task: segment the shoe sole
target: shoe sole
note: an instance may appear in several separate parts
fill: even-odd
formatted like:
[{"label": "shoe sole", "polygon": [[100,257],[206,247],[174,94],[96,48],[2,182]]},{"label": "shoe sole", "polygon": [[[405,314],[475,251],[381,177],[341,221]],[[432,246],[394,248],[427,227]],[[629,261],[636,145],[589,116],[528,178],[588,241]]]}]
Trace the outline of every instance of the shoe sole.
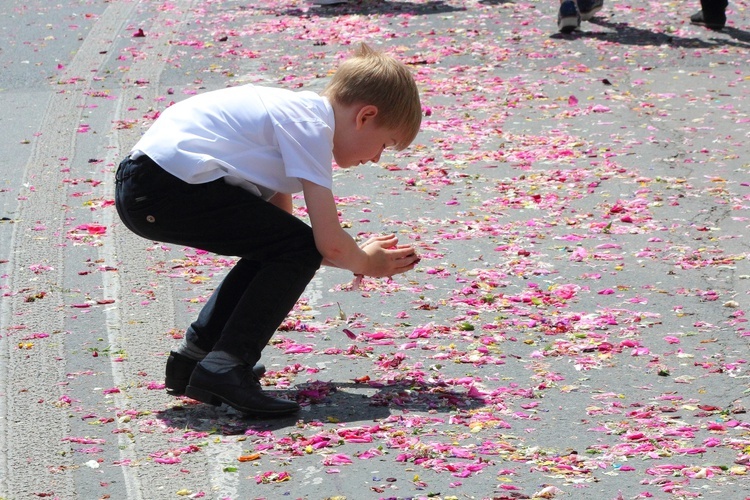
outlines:
[{"label": "shoe sole", "polygon": [[583,13],[585,12],[580,12],[581,20],[584,21],[589,21],[597,13],[602,9],[602,6],[598,6],[594,8],[590,11]]},{"label": "shoe sole", "polygon": [[219,406],[223,403],[247,415],[276,416],[289,414],[299,412],[300,406],[286,410],[276,410],[272,411],[260,409],[252,409],[244,408],[231,402],[224,398],[210,391],[188,385],[185,392],[187,397],[215,406]]},{"label": "shoe sole", "polygon": [[559,20],[558,25],[559,31],[563,33],[570,33],[576,30],[580,25],[577,17],[566,17]]},{"label": "shoe sole", "polygon": [[700,26],[705,27],[714,31],[721,31],[726,26],[724,25],[714,24],[703,22],[697,22],[691,21],[691,24],[698,26]]}]

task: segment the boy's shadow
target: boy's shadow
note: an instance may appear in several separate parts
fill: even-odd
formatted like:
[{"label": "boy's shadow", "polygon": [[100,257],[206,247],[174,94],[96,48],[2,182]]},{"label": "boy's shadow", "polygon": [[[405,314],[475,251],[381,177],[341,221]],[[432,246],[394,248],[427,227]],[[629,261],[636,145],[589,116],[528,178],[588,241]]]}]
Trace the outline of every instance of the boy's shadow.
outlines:
[{"label": "boy's shadow", "polygon": [[594,17],[589,22],[613,31],[593,32],[582,30],[577,30],[570,34],[554,33],[550,38],[562,39],[580,37],[598,39],[604,41],[614,41],[621,44],[645,46],[646,45],[668,45],[679,48],[709,48],[721,45],[727,45],[742,48],[750,48],[750,33],[731,27],[725,27],[723,31],[716,32],[716,35],[725,34],[729,35],[733,40],[717,37],[712,37],[708,40],[699,38],[685,38],[666,33],[660,33],[634,27],[624,22],[613,22],[601,17]]},{"label": "boy's shadow", "polygon": [[417,412],[448,413],[458,409],[469,410],[485,406],[483,401],[442,385],[433,385],[425,383],[401,382],[375,388],[366,384],[350,382],[325,382],[315,381],[300,385],[288,391],[276,391],[266,388],[269,394],[295,396],[302,406],[301,412],[281,417],[265,418],[242,414],[226,406],[216,407],[184,398],[184,404],[156,412],[157,417],[171,427],[187,429],[194,431],[214,431],[218,428],[223,435],[243,434],[249,427],[261,427],[265,430],[274,430],[293,426],[299,421],[316,421],[337,423],[356,422],[370,422],[389,417],[394,412],[405,410]]},{"label": "boy's shadow", "polygon": [[306,11],[297,8],[280,11],[284,15],[328,17],[336,17],[347,14],[372,14],[405,13],[417,16],[435,14],[443,14],[467,9],[463,7],[455,7],[440,0],[431,0],[427,2],[418,4],[407,2],[376,0],[351,0],[345,3],[330,5],[318,5]]},{"label": "boy's shadow", "polygon": [[738,46],[746,47],[750,47],[750,32],[745,31],[737,29],[733,27],[724,27],[723,33],[727,34],[734,39],[742,43],[742,45],[738,44]]}]

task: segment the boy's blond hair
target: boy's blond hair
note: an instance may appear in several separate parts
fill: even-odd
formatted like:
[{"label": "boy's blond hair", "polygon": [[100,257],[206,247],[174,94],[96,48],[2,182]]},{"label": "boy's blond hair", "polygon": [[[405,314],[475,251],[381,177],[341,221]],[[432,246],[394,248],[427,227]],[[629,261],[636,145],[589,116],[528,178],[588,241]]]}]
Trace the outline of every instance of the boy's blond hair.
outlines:
[{"label": "boy's blond hair", "polygon": [[415,81],[408,67],[391,56],[376,51],[363,42],[352,56],[341,64],[323,92],[324,97],[343,105],[361,104],[377,106],[378,110],[376,121],[378,125],[398,132],[400,141],[396,146],[397,151],[404,149],[415,139],[421,125],[422,111],[419,94]]}]

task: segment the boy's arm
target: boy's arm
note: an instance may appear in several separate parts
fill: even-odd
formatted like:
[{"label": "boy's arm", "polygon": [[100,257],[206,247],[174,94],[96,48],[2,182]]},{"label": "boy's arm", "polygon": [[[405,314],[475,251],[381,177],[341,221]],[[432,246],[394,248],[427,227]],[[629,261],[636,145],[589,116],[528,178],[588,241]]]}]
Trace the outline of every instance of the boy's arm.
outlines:
[{"label": "boy's arm", "polygon": [[351,236],[341,227],[338,217],[338,212],[332,192],[326,188],[306,180],[302,179],[303,190],[317,248],[325,260],[333,266],[347,269],[356,274],[378,277],[390,276],[407,271],[413,268],[419,260],[413,248],[408,245],[398,245],[396,236],[382,236],[371,240],[361,249]]},{"label": "boy's arm", "polygon": [[269,199],[269,202],[278,208],[282,209],[288,213],[293,214],[293,205],[292,198],[291,194],[283,193],[277,193]]}]

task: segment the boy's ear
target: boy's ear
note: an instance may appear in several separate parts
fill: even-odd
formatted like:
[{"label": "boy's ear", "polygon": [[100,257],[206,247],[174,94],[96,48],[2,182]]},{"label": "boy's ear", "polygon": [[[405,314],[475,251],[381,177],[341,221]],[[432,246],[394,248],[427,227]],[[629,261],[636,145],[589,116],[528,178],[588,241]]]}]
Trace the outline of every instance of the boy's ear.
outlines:
[{"label": "boy's ear", "polygon": [[368,121],[370,120],[374,120],[378,113],[378,108],[374,105],[364,105],[358,110],[356,117],[356,128],[358,129]]}]

